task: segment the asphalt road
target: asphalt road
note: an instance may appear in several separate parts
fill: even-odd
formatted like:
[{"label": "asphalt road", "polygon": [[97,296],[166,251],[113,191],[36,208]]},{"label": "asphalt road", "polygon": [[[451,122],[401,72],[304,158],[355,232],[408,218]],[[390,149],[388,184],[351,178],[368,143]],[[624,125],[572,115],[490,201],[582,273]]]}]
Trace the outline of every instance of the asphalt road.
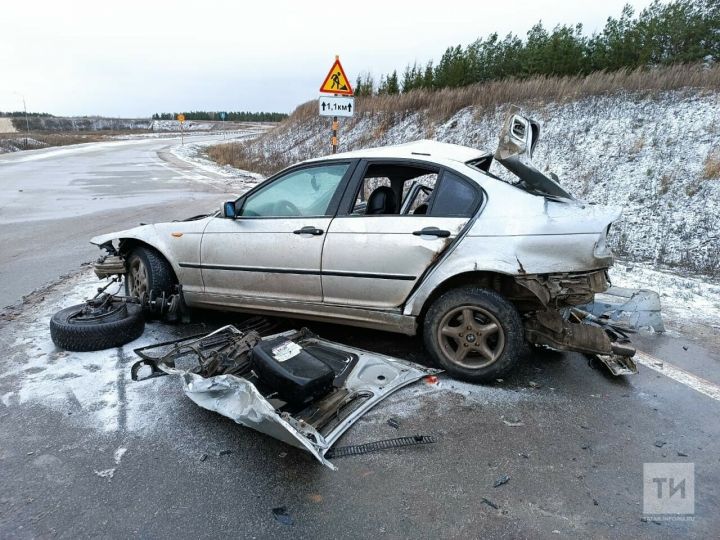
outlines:
[{"label": "asphalt road", "polygon": [[[16,303],[26,294],[61,275],[78,269],[81,263],[96,259],[100,251],[87,241],[94,235],[135,226],[140,222],[163,221],[192,216],[218,207],[223,196],[212,181],[218,178],[210,172],[196,169],[176,160],[166,162],[158,157],[159,152],[166,156],[170,146],[179,144],[179,139],[151,139],[87,144],[0,155],[0,225],[3,231],[0,240],[0,307]],[[197,136],[185,140],[203,140],[219,137]]]},{"label": "asphalt road", "polygon": [[[68,354],[53,347],[47,332],[48,315],[94,286],[95,280],[80,274],[33,294],[24,305],[0,315],[0,514],[0,538],[371,538],[635,538],[716,537],[720,526],[720,392],[720,355],[711,341],[698,341],[678,335],[636,337],[639,348],[651,354],[637,376],[614,378],[579,354],[527,352],[518,371],[504,381],[488,386],[464,385],[441,375],[439,386],[420,382],[391,396],[359,421],[337,444],[357,444],[419,433],[438,436],[438,443],[335,460],[338,472],[322,467],[306,454],[195,406],[182,393],[179,381],[166,377],[134,384],[129,377],[135,343],[116,350]],[[93,257],[95,248],[76,247],[61,231],[69,228],[79,244],[92,234],[163,216],[154,212],[186,214],[223,198],[179,164],[162,164],[156,152],[169,142],[155,141],[108,149],[104,147],[35,161],[0,161],[0,182],[10,182],[23,192],[2,194],[2,291],[9,301]],[[694,463],[695,510],[688,520],[643,518],[643,467],[644,463]],[[292,322],[305,325],[326,338],[428,364],[419,339],[312,322]],[[143,339],[150,343],[238,321],[238,316],[200,313],[191,325],[173,327],[150,322]],[[698,379],[666,376],[662,363],[670,363],[705,380],[705,394],[697,389]],[[282,507],[290,518],[282,521],[272,512]],[[47,255],[36,255],[32,242],[45,247]],[[510,480],[496,488],[493,484],[504,475]],[[12,269],[28,275],[7,277]],[[14,259],[5,252],[16,248]]]}]

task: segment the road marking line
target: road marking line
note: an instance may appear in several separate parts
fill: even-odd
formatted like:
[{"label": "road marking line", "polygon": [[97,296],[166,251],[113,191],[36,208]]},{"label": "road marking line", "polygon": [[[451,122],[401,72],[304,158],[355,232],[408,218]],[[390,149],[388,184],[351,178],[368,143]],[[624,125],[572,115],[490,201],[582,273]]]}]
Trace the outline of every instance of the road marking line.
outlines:
[{"label": "road marking line", "polygon": [[688,372],[670,363],[643,352],[637,351],[634,357],[635,361],[660,373],[703,394],[720,402],[720,386],[705,379]]}]

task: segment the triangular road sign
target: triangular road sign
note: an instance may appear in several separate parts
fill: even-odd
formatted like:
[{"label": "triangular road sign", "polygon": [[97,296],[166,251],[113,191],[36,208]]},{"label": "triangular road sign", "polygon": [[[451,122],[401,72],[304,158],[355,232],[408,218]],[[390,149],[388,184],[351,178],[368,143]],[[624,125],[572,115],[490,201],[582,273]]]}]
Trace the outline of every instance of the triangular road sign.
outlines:
[{"label": "triangular road sign", "polygon": [[343,95],[353,95],[353,90],[349,81],[339,60],[340,59],[336,55],[336,59],[332,67],[320,88],[320,92]]}]

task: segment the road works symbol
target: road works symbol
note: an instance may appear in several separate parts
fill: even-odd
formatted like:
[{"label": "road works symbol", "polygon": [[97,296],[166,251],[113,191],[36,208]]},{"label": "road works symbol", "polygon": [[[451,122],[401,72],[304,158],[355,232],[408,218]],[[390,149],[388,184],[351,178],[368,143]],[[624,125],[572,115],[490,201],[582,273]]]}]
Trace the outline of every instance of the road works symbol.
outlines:
[{"label": "road works symbol", "polygon": [[341,64],[337,55],[335,61],[320,88],[320,92],[327,93],[352,96],[353,94],[353,90]]}]

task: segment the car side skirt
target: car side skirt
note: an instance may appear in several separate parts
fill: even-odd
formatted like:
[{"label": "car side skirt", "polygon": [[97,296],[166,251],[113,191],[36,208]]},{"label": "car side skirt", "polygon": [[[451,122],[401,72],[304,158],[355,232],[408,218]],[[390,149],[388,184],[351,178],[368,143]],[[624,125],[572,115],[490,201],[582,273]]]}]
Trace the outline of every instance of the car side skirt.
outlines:
[{"label": "car side skirt", "polygon": [[190,307],[226,311],[233,311],[266,315],[281,315],[286,317],[342,324],[386,331],[408,335],[415,335],[417,331],[417,322],[416,317],[402,314],[399,309],[395,311],[365,309],[332,304],[309,303],[272,298],[248,297],[213,295],[185,290],[183,292],[185,303]]}]

